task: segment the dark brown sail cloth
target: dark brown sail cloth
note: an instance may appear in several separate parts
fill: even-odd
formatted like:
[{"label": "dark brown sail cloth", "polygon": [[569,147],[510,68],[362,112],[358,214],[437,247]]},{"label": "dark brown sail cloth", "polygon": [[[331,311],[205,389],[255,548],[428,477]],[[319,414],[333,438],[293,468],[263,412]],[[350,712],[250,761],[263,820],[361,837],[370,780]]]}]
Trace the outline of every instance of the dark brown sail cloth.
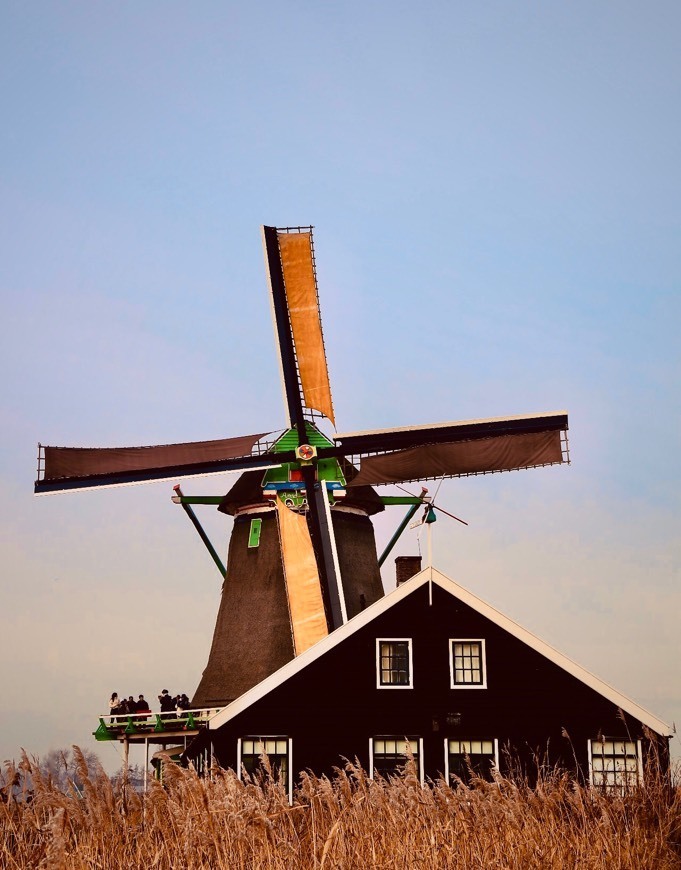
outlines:
[{"label": "dark brown sail cloth", "polygon": [[213,462],[250,455],[253,447],[267,432],[233,438],[155,446],[118,448],[84,448],[44,447],[44,480],[55,480],[168,468],[170,473],[174,467]]},{"label": "dark brown sail cloth", "polygon": [[551,432],[510,435],[444,444],[434,444],[363,458],[357,475],[347,486],[376,485],[449,476],[460,476],[498,471],[505,471],[562,462],[561,433]]},{"label": "dark brown sail cloth", "polygon": [[313,264],[310,232],[297,233],[277,233],[278,237],[285,288],[299,372],[306,406],[322,413],[335,425],[330,386],[319,312],[318,297]]}]

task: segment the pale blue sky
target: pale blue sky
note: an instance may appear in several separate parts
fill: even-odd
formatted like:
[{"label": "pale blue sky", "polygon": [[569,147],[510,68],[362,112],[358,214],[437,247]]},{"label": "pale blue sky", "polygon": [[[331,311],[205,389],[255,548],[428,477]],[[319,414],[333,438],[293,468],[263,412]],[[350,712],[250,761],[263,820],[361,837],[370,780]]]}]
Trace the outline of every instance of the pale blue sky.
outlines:
[{"label": "pale blue sky", "polygon": [[[665,719],[681,722],[679,542],[679,329],[681,316],[681,73],[678,49],[681,9],[677,3],[320,3],[138,2],[108,6],[83,2],[5,3],[0,7],[0,292],[2,296],[2,523],[0,757],[86,741],[110,692],[193,691],[206,662],[220,580],[181,511],[171,505],[169,484],[37,499],[31,495],[37,442],[100,446],[215,438],[280,427],[283,415],[258,225],[314,224],[321,301],[337,418],[340,431],[568,408],[573,465],[443,484],[440,501],[472,524],[434,526],[434,560],[441,569]],[[210,511],[201,513],[224,554],[230,523]],[[184,484],[185,492],[224,492],[230,478]],[[400,518],[394,512],[376,523],[380,547]],[[412,532],[400,550],[416,547]]]}]

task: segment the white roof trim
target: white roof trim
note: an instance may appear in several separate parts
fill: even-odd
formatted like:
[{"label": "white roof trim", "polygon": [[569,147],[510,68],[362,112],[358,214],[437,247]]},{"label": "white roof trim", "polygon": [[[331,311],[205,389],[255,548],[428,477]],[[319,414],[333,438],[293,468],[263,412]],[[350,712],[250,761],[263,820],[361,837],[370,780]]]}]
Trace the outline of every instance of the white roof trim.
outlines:
[{"label": "white roof trim", "polygon": [[673,732],[670,726],[593,674],[436,569],[428,567],[369,607],[285,665],[214,715],[209,721],[209,729],[214,730],[225,724],[258,700],[296,674],[348,637],[429,582],[436,584],[582,682],[660,735],[671,736]]},{"label": "white roof trim", "polygon": [[392,428],[365,430],[351,432],[337,433],[334,437],[334,442],[339,442],[345,437],[349,437],[411,431],[428,430],[456,426],[512,421],[516,420],[548,418],[568,414],[567,410],[561,410],[531,414],[525,414],[459,421],[454,421],[430,424],[424,424],[413,426],[404,426]]}]

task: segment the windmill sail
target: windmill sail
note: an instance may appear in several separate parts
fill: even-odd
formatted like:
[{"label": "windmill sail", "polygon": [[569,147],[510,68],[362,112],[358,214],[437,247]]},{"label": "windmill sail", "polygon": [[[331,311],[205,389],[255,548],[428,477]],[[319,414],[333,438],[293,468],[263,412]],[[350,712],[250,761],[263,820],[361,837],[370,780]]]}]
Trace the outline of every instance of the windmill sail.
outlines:
[{"label": "windmill sail", "polygon": [[446,476],[454,477],[522,469],[561,463],[569,460],[567,449],[567,415],[564,411],[544,414],[447,423],[338,435],[334,440],[345,456],[361,456],[360,469],[348,486],[388,484]]},{"label": "windmill sail", "polygon": [[[311,228],[278,228],[263,225],[262,232],[285,399],[290,424],[295,430],[298,446],[306,445],[308,438],[305,409],[319,411],[335,425],[321,324],[313,255]],[[339,603],[342,599],[337,561],[332,557],[335,550],[333,526],[328,522],[324,512],[324,495],[317,482],[316,469],[305,463],[300,469],[309,508],[309,521],[302,530],[315,557],[320,595],[326,595],[327,619],[333,629],[342,622],[343,614]]]},{"label": "windmill sail", "polygon": [[287,455],[253,454],[253,448],[268,432],[232,438],[152,446],[115,448],[80,448],[41,446],[42,476],[35,483],[36,493],[99,486],[110,486],[191,475],[279,464],[287,459]]},{"label": "windmill sail", "polygon": [[335,425],[335,421],[330,386],[322,329],[314,264],[311,230],[291,232],[276,230],[286,298],[298,370],[305,406],[320,412]]},{"label": "windmill sail", "polygon": [[429,445],[367,457],[362,460],[359,473],[349,485],[374,485],[396,483],[442,477],[454,477],[522,469],[558,463],[562,462],[562,454],[560,433],[549,432],[520,435],[505,435],[470,441]]},{"label": "windmill sail", "polygon": [[280,541],[295,654],[299,655],[328,634],[327,620],[325,612],[316,561],[305,516],[293,512],[277,498],[277,509]]}]

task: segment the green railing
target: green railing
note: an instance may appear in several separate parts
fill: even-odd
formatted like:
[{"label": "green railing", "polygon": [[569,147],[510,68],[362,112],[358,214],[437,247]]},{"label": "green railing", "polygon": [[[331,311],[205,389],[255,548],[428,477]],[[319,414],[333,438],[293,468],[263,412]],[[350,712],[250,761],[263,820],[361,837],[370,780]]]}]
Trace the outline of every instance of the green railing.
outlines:
[{"label": "green railing", "polygon": [[106,714],[99,717],[99,726],[93,734],[98,741],[119,740],[136,736],[152,738],[163,733],[172,734],[194,731],[207,727],[210,718],[222,708],[203,708],[184,711],[119,714]]}]

